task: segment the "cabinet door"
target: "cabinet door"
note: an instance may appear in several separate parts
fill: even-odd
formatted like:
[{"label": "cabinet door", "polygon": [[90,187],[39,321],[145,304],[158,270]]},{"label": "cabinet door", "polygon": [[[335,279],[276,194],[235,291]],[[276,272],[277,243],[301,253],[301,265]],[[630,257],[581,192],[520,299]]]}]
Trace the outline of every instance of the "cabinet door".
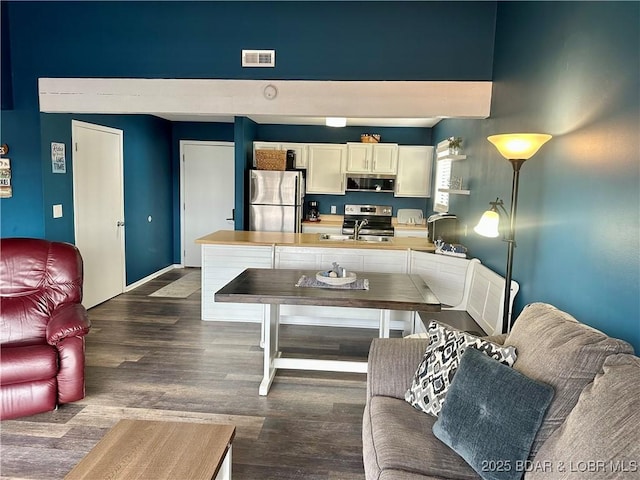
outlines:
[{"label": "cabinet door", "polygon": [[308,155],[308,148],[307,144],[299,143],[280,143],[280,149],[285,150],[293,150],[296,156],[295,159],[295,168],[300,169],[306,169],[308,163],[307,159]]},{"label": "cabinet door", "polygon": [[398,165],[395,197],[430,197],[431,193],[431,174],[433,159],[433,146],[398,146]]},{"label": "cabinet door", "polygon": [[373,145],[360,143],[347,143],[347,154],[346,173],[369,173],[371,169],[372,149]]},{"label": "cabinet door", "polygon": [[394,144],[374,144],[372,150],[372,163],[371,172],[381,174],[396,174],[397,170],[398,145]]},{"label": "cabinet door", "polygon": [[336,194],[341,195],[345,194],[345,177],[344,172],[346,152],[346,146],[334,144],[311,144],[308,148],[307,189],[307,193],[324,194]]}]

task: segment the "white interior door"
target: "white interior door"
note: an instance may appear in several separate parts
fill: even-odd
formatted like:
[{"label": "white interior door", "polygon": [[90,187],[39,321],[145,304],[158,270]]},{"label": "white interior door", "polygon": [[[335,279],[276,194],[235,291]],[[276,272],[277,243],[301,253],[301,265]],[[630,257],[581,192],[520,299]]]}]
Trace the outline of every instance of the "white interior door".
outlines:
[{"label": "white interior door", "polygon": [[72,125],[72,144],[75,242],[82,255],[84,263],[83,305],[87,308],[97,305],[123,292],[125,287],[124,212],[123,185],[123,131],[120,130],[73,120]]},{"label": "white interior door", "polygon": [[219,230],[234,230],[233,216],[235,188],[235,171],[234,144],[229,142],[180,141],[182,163],[181,167],[182,243],[183,248],[182,262],[184,266],[201,266],[201,245],[195,243],[195,239]]}]

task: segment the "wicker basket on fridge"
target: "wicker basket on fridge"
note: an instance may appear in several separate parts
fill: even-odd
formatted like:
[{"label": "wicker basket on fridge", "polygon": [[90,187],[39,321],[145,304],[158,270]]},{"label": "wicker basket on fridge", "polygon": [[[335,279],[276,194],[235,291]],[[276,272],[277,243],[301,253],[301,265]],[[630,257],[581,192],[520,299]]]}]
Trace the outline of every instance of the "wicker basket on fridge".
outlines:
[{"label": "wicker basket on fridge", "polygon": [[264,150],[258,149],[256,152],[256,167],[260,170],[277,170],[282,171],[286,170],[286,164],[287,150]]}]

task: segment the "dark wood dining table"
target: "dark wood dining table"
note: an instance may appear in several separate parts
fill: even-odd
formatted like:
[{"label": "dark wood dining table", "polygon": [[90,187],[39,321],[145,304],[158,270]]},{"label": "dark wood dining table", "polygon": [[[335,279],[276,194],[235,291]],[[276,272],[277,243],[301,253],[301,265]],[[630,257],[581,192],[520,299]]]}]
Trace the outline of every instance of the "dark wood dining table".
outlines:
[{"label": "dark wood dining table", "polygon": [[395,310],[410,311],[440,311],[441,303],[419,275],[391,273],[357,272],[357,278],[368,280],[368,289],[302,287],[296,285],[303,275],[314,279],[317,272],[305,270],[248,268],[215,293],[214,300],[218,302],[265,304],[269,306],[269,312],[263,320],[264,374],[259,390],[259,395],[267,395],[276,373],[277,369],[323,370],[332,371],[366,373],[367,369],[367,362],[282,357],[279,346],[280,305],[303,305],[365,308],[380,310],[380,322],[379,337],[389,338],[391,311]]}]

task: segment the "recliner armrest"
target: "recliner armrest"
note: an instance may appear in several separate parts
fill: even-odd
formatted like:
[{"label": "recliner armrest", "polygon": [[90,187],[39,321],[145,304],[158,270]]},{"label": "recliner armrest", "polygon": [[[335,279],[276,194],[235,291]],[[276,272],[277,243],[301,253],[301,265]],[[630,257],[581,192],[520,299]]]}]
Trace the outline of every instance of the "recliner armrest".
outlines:
[{"label": "recliner armrest", "polygon": [[80,304],[67,304],[54,311],[46,329],[46,335],[47,343],[51,345],[55,345],[63,339],[69,337],[86,335],[89,331],[91,326],[86,309]]},{"label": "recliner armrest", "polygon": [[368,360],[367,391],[367,401],[373,396],[379,395],[403,399],[406,391],[411,384],[413,376],[424,355],[429,339],[410,339],[394,338],[392,339],[373,339],[370,349]]}]

